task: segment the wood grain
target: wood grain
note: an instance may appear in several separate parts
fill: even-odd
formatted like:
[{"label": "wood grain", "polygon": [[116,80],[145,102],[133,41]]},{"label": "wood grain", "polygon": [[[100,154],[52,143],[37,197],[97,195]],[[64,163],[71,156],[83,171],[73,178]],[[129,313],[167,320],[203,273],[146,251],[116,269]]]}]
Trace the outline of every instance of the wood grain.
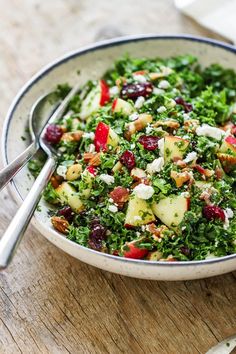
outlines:
[{"label": "wood grain", "polygon": [[[30,225],[9,269],[0,274],[0,354],[35,353],[135,353],[186,354],[205,353],[212,345],[226,337],[236,333],[236,273],[199,281],[177,282],[173,283],[138,280],[111,274],[86,265],[72,258],[56,248],[41,236]],[[125,1],[65,0],[44,1],[36,0],[6,1],[0,0],[2,10],[0,14],[0,109],[2,126],[4,115],[14,95],[25,81],[43,65],[65,52],[104,37],[125,34],[156,32],[161,33],[181,33],[185,32],[216,37],[180,15],[175,9],[171,0],[150,0],[146,2],[147,8],[143,8],[143,2],[136,0]],[[4,230],[17,208],[6,189],[0,196],[0,231]]]}]

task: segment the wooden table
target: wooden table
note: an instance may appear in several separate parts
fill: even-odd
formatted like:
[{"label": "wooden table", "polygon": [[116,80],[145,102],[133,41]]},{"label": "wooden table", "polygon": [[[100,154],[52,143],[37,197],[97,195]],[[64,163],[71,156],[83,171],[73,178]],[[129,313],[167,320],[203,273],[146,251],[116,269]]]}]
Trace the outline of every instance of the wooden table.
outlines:
[{"label": "wooden table", "polygon": [[[212,345],[226,337],[236,333],[236,273],[229,274],[205,280],[170,283],[164,282],[138,280],[108,273],[79,262],[56,248],[30,226],[9,269],[0,274],[0,353],[113,353],[157,353],[180,354],[205,353]],[[131,0],[124,6],[120,6],[125,0],[104,1],[88,0],[57,0],[51,1],[29,0],[0,1],[1,8],[0,21],[0,98],[1,126],[8,107],[13,97],[24,82],[43,65],[65,52],[104,37],[117,35],[154,32],[163,33],[192,33],[216,37],[180,15],[174,7],[171,0],[149,0],[147,9],[142,7],[143,1]],[[0,230],[4,230],[17,208],[7,191],[3,191],[0,197]]]}]

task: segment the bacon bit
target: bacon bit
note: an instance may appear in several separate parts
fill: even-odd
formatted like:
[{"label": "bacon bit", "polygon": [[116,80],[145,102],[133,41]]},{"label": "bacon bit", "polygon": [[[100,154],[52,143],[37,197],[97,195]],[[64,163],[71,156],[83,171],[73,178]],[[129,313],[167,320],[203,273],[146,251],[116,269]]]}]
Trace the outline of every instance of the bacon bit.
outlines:
[{"label": "bacon bit", "polygon": [[129,199],[129,193],[128,189],[120,186],[116,187],[115,187],[113,191],[109,193],[110,198],[112,198],[115,204],[116,203],[118,205],[119,209],[122,209],[124,205]]},{"label": "bacon bit", "polygon": [[175,171],[171,171],[171,178],[174,179],[174,180],[176,184],[177,188],[181,187],[184,183],[192,179],[193,178],[191,173],[187,171],[181,172],[179,173]]},{"label": "bacon bit", "polygon": [[82,137],[84,133],[83,131],[78,131],[74,132],[68,132],[63,134],[61,138],[62,141],[68,141],[68,142],[72,141],[76,142],[80,141],[80,140]]},{"label": "bacon bit", "polygon": [[161,127],[159,126],[169,128],[173,130],[177,129],[181,126],[180,125],[177,121],[169,120],[165,120],[167,121],[158,121],[153,124],[153,127]]},{"label": "bacon bit", "polygon": [[158,227],[153,223],[146,225],[146,230],[151,233],[154,240],[158,240],[163,237],[164,237],[164,231],[168,230],[168,227],[164,225],[162,225],[159,227]]},{"label": "bacon bit", "polygon": [[58,231],[64,234],[66,234],[68,232],[69,226],[69,222],[64,218],[56,216],[54,216],[51,218],[51,222],[54,228]]}]

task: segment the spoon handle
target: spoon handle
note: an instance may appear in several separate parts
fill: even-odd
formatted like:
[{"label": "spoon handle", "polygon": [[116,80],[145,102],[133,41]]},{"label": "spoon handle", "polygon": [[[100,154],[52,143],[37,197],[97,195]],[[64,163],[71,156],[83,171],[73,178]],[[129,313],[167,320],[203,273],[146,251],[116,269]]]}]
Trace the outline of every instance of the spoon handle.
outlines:
[{"label": "spoon handle", "polygon": [[0,270],[6,268],[10,261],[17,246],[20,241],[23,234],[30,220],[39,200],[43,190],[46,184],[49,180],[56,167],[56,159],[52,157],[49,157],[40,173],[34,183],[20,208],[18,210],[8,227],[4,234],[0,240]]},{"label": "spoon handle", "polygon": [[29,160],[35,153],[37,149],[37,146],[35,142],[34,142],[26,148],[20,155],[4,168],[0,171],[0,190],[5,187],[5,186],[17,173]]}]

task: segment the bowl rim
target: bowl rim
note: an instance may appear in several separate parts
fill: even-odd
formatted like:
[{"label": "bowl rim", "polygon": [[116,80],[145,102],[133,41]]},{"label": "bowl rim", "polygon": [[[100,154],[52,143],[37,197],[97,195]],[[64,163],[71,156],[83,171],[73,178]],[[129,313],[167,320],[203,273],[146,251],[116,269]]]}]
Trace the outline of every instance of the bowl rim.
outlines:
[{"label": "bowl rim", "polygon": [[[26,82],[18,92],[12,102],[7,112],[3,126],[1,144],[1,152],[3,164],[5,167],[9,162],[7,151],[7,141],[9,126],[15,111],[19,103],[23,97],[31,88],[35,84],[43,77],[52,70],[58,66],[76,57],[81,56],[87,53],[92,52],[110,47],[117,46],[131,42],[137,42],[149,40],[184,40],[192,42],[197,42],[204,43],[211,46],[221,48],[233,53],[236,54],[236,47],[232,45],[216,40],[204,37],[185,34],[171,35],[173,34],[159,35],[151,33],[152,34],[141,34],[121,37],[97,42],[66,53],[55,60],[44,66]],[[54,230],[44,226],[43,227],[47,232],[52,233],[57,237],[61,238],[68,243],[72,243],[74,247],[85,250],[97,256],[108,258],[115,261],[137,265],[154,266],[158,267],[162,266],[166,268],[171,267],[199,266],[215,264],[236,259],[236,253],[231,255],[202,260],[192,261],[175,261],[171,262],[163,261],[154,261],[134,259],[116,256],[100,252],[78,244],[66,238]],[[10,184],[12,194],[17,203],[21,203],[23,199],[13,179]],[[43,224],[37,220],[34,215],[34,224]],[[40,231],[36,226],[37,230]]]}]

